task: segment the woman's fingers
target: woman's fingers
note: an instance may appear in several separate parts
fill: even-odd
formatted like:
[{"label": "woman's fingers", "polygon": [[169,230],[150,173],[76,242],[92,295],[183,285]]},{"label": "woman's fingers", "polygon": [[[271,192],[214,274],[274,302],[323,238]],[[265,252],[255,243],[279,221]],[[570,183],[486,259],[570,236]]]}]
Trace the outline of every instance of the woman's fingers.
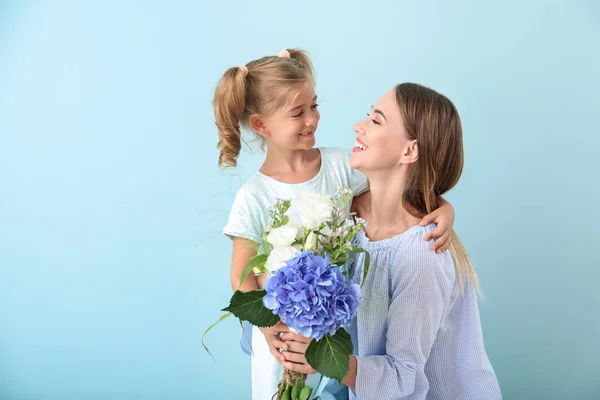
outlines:
[{"label": "woman's fingers", "polygon": [[285,368],[294,372],[296,372],[306,374],[313,374],[317,372],[316,370],[315,370],[307,364],[299,364],[292,362],[287,361],[281,364],[285,367]]},{"label": "woman's fingers", "polygon": [[292,352],[293,351],[286,351],[282,353],[282,354],[286,360],[291,362],[298,363],[306,364],[307,363],[304,354]]}]

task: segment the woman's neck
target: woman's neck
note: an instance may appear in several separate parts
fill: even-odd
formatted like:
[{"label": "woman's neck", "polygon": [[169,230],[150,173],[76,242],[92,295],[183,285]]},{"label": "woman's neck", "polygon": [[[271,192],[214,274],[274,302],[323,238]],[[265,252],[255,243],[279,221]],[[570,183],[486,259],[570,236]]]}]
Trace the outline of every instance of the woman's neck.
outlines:
[{"label": "woman's neck", "polygon": [[383,174],[368,174],[370,185],[370,204],[367,218],[368,226],[365,231],[368,237],[372,240],[380,240],[395,236],[404,232],[414,226],[419,224],[420,219],[411,215],[403,206],[403,195],[406,185],[406,171],[401,169]]}]

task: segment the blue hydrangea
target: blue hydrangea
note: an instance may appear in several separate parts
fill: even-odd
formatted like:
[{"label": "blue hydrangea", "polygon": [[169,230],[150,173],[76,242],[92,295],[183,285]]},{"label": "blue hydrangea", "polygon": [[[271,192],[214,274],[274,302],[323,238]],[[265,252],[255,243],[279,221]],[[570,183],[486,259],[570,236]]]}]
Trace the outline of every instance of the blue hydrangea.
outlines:
[{"label": "blue hydrangea", "polygon": [[360,286],[352,281],[347,285],[344,277],[337,267],[330,266],[328,258],[315,255],[311,252],[303,252],[288,261],[268,279],[264,286],[266,293],[262,300],[265,307],[271,310],[280,317],[284,323],[306,337],[312,337],[319,341],[325,334],[333,334],[342,326],[349,322],[358,308],[360,296]]}]

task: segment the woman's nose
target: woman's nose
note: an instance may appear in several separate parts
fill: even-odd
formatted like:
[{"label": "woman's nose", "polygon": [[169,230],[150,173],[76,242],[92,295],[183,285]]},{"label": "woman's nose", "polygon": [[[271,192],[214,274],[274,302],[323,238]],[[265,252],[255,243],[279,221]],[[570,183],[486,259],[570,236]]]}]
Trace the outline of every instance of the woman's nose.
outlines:
[{"label": "woman's nose", "polygon": [[362,121],[360,122],[355,124],[354,127],[353,126],[355,132],[362,135],[364,134],[364,130],[363,126]]}]

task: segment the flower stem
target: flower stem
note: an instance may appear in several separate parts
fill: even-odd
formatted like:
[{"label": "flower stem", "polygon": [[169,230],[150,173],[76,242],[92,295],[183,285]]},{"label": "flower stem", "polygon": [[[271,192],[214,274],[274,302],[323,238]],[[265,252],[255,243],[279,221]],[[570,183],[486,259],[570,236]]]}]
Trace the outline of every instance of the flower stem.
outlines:
[{"label": "flower stem", "polygon": [[274,396],[277,400],[281,399],[284,392],[288,386],[293,387],[296,381],[301,377],[305,382],[307,375],[305,374],[299,373],[283,368],[283,376],[279,386],[279,390]]}]

